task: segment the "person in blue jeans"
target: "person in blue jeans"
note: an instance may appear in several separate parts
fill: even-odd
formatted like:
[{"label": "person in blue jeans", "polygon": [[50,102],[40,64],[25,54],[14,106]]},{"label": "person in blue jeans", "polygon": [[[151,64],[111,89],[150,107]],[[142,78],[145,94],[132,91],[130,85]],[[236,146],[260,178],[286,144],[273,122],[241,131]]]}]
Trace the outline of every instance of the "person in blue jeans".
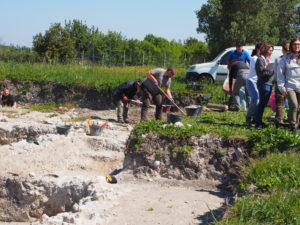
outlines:
[{"label": "person in blue jeans", "polygon": [[270,66],[270,59],[269,59],[272,54],[274,48],[272,45],[268,44],[263,44],[260,49],[261,54],[257,59],[255,66],[256,73],[258,78],[257,83],[257,87],[259,92],[259,96],[260,98],[255,117],[255,128],[257,129],[261,129],[266,127],[266,125],[262,120],[263,115],[265,107],[267,106],[272,89],[272,86],[274,82],[274,70],[275,69]]},{"label": "person in blue jeans", "polygon": [[257,76],[255,68],[256,61],[257,59],[260,55],[260,48],[262,45],[262,43],[257,43],[251,55],[251,57],[249,69],[250,71],[247,77],[246,82],[246,88],[248,92],[250,99],[248,110],[246,116],[246,125],[249,129],[254,122],[255,124],[255,117],[259,100],[259,93],[257,87]]}]

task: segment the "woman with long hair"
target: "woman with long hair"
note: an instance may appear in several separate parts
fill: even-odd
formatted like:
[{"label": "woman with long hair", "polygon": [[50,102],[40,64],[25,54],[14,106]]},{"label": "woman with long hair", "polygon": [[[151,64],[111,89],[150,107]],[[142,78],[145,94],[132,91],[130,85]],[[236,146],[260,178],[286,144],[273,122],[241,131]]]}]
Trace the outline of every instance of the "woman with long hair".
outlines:
[{"label": "woman with long hair", "polygon": [[266,124],[262,122],[262,119],[265,107],[267,106],[269,98],[271,94],[272,90],[272,86],[274,82],[274,68],[270,67],[269,68],[270,61],[270,57],[272,54],[274,48],[272,45],[268,44],[263,44],[260,49],[261,54],[257,59],[255,66],[256,73],[258,78],[257,82],[257,86],[259,93],[259,97],[260,99],[257,107],[257,111],[255,117],[255,128],[257,129],[261,129],[266,127]]},{"label": "woman with long hair", "polygon": [[295,133],[297,132],[299,120],[300,102],[300,38],[293,38],[290,43],[290,53],[284,55],[279,64],[279,70],[277,76],[278,87],[282,94],[288,98],[289,110],[288,115],[288,119],[290,126],[291,131]]}]

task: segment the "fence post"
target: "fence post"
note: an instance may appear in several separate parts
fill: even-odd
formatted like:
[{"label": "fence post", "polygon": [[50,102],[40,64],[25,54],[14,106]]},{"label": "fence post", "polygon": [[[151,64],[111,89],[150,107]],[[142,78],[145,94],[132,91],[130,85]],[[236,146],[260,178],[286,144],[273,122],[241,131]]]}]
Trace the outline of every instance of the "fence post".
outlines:
[{"label": "fence post", "polygon": [[126,56],[125,51],[124,49],[123,60],[123,67],[125,67],[126,61]]}]

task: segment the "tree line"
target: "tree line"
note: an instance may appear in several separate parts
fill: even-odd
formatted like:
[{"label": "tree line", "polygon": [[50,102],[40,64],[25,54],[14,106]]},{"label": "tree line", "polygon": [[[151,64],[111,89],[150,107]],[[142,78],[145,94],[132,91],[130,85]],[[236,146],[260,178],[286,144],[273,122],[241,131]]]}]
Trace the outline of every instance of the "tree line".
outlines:
[{"label": "tree line", "polygon": [[27,59],[30,61],[52,63],[95,63],[107,66],[139,66],[148,65],[165,67],[170,65],[181,66],[186,66],[195,63],[204,62],[210,53],[206,44],[194,38],[188,38],[182,42],[173,40],[169,41],[166,39],[149,34],[142,40],[132,39],[128,39],[118,32],[108,31],[106,35],[93,26],[89,27],[81,21],[77,20],[71,21],[66,21],[64,25],[57,23],[51,25],[50,28],[43,33],[36,34],[33,38],[33,48],[31,49],[12,47],[0,48],[0,59],[5,60],[14,60],[23,62]]},{"label": "tree line", "polygon": [[197,32],[206,34],[206,43],[199,41],[194,38],[188,38],[182,42],[173,40],[169,41],[163,38],[149,34],[142,40],[132,39],[128,39],[120,33],[111,31],[105,34],[93,26],[89,27],[80,20],[65,21],[64,25],[57,23],[52,24],[49,29],[42,33],[36,34],[33,38],[33,48],[29,48],[9,46],[0,46],[0,59],[5,61],[14,60],[20,62],[72,63],[95,63],[108,66],[141,66],[145,65],[165,67],[169,65],[180,66],[187,66],[196,63],[200,63],[209,60],[222,50],[228,47],[236,46],[236,44],[253,45],[259,42],[266,42],[275,45],[280,45],[294,37],[300,36],[300,0],[208,0],[196,13],[198,20]]},{"label": "tree line", "polygon": [[275,45],[281,45],[283,42],[288,41],[292,38],[300,35],[300,0],[216,0],[208,0],[206,4],[202,5],[201,9],[196,12],[198,20],[198,26],[197,31],[206,34],[206,40],[213,56],[225,48],[234,46],[238,43],[246,45],[253,45],[259,42],[266,42]]}]

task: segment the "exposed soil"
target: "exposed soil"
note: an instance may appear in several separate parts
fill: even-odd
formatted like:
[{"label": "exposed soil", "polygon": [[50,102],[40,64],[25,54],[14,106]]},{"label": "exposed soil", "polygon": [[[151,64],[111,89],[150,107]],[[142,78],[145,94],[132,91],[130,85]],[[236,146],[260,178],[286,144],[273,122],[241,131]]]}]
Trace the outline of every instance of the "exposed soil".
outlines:
[{"label": "exposed soil", "polygon": [[[80,225],[87,224],[177,224],[206,224],[209,218],[210,212],[221,208],[227,196],[226,193],[217,188],[215,180],[203,179],[179,179],[175,176],[164,176],[160,174],[151,177],[149,173],[141,173],[139,177],[133,169],[122,170],[125,156],[124,151],[133,125],[116,123],[116,114],[114,110],[99,111],[79,108],[70,110],[55,117],[53,112],[48,113],[34,112],[20,107],[16,109],[8,108],[0,108],[0,140],[2,144],[0,150],[0,224],[76,224]],[[87,134],[89,130],[86,121],[70,122],[72,118],[80,117],[89,117],[93,122],[102,124],[107,121],[108,125],[99,136],[91,136]],[[71,131],[67,136],[57,134],[56,125],[68,124],[72,125]],[[105,176],[114,171],[119,172],[116,176],[118,184],[110,184],[106,182]],[[130,108],[130,119],[135,122],[139,121],[139,108]],[[149,137],[150,142],[156,140]]]},{"label": "exposed soil", "polygon": [[[1,86],[5,86],[9,88],[11,92],[16,98],[17,102],[20,104],[45,104],[50,102],[59,103],[57,104],[72,103],[79,107],[92,109],[96,110],[100,110],[115,109],[112,100],[111,93],[98,91],[94,87],[82,86],[67,87],[53,82],[24,81],[15,80],[4,80]],[[197,103],[206,104],[209,98],[210,98],[210,94],[194,93],[184,94],[186,93],[173,93],[176,103],[182,107]]]}]

